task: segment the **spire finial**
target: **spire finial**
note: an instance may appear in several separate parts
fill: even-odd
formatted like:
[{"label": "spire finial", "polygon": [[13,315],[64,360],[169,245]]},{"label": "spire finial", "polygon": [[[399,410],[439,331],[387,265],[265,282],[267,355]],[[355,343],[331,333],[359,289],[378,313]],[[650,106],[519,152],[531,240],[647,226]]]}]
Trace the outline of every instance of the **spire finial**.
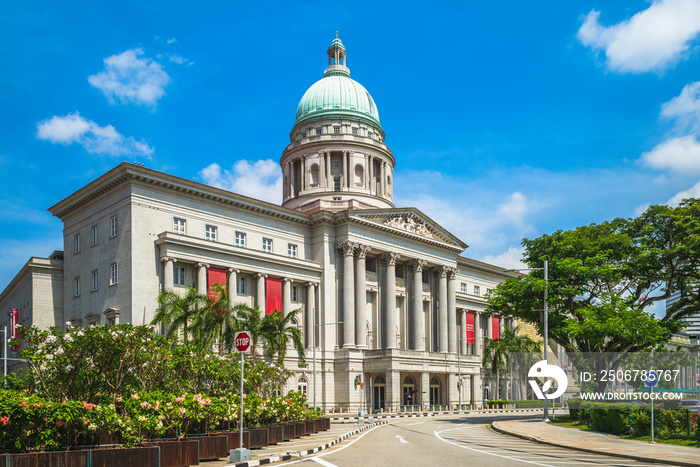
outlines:
[{"label": "spire finial", "polygon": [[334,37],[338,38],[338,32],[336,29],[336,36]]}]

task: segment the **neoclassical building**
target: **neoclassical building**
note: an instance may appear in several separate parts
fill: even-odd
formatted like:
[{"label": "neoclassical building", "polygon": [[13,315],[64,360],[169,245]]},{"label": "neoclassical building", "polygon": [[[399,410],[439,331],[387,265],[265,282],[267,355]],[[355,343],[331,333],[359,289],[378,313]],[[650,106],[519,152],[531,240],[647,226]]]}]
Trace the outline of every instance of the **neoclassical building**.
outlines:
[{"label": "neoclassical building", "polygon": [[[64,223],[64,250],[45,259],[33,257],[0,296],[0,317],[17,308],[21,324],[88,326],[92,324],[149,323],[154,315],[157,295],[162,288],[180,291],[193,282],[205,294],[213,283],[225,284],[236,301],[266,309],[277,302],[285,313],[298,308],[303,310],[297,326],[303,331],[307,353],[307,367],[298,367],[293,350],[286,363],[295,373],[288,388],[303,390],[326,409],[355,410],[373,403],[376,410],[480,403],[487,394],[481,362],[484,337],[498,337],[501,320],[483,316],[486,292],[513,272],[461,256],[467,245],[416,208],[395,208],[393,201],[393,172],[396,161],[386,143],[375,102],[363,86],[351,79],[344,46],[336,36],[328,50],[328,64],[322,78],[306,91],[298,106],[289,142],[280,159],[284,190],[282,207],[125,162],[48,209]],[[317,364],[314,373],[311,362],[314,352]]]}]

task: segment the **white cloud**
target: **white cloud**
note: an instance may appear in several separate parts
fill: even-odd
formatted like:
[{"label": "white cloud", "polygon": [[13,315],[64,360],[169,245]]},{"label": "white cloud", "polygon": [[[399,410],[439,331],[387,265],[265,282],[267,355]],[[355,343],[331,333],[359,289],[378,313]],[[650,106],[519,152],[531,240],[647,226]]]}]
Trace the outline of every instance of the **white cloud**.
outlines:
[{"label": "white cloud", "polygon": [[656,170],[667,170],[688,175],[700,174],[700,144],[696,139],[695,135],[689,135],[680,137],[673,137],[657,145],[650,151],[642,154],[641,158],[644,164]]},{"label": "white cloud", "polygon": [[508,250],[502,253],[494,255],[486,255],[479,260],[481,261],[508,269],[519,269],[528,268],[527,264],[523,263],[522,260],[524,251],[525,251],[523,247],[510,247]]},{"label": "white cloud", "polygon": [[679,61],[688,50],[691,42],[700,32],[700,0],[655,0],[647,9],[636,14],[631,18],[611,26],[604,26],[599,23],[600,11],[593,10],[587,15],[583,24],[578,32],[578,37],[583,45],[605,52],[608,66],[612,71],[639,73],[651,71],[661,72]]},{"label": "white cloud", "polygon": [[176,42],[177,41],[176,38],[172,37],[174,38],[167,39],[167,41],[166,41],[168,45],[170,45]]},{"label": "white cloud", "polygon": [[54,116],[38,123],[36,135],[38,139],[66,145],[77,143],[83,146],[89,153],[113,156],[132,155],[150,157],[154,151],[145,141],[138,141],[131,137],[126,137],[117,132],[112,125],[101,126],[92,121],[84,119],[76,112],[63,116]]},{"label": "white cloud", "polygon": [[213,163],[201,170],[199,174],[203,181],[207,184],[248,196],[281,205],[282,197],[282,176],[279,164],[270,159],[256,161],[240,160],[233,165],[232,170],[222,170],[218,163]]},{"label": "white cloud", "polygon": [[514,224],[527,230],[531,230],[533,228],[525,222],[525,217],[528,213],[530,209],[527,203],[527,199],[521,192],[515,192],[509,195],[505,203],[499,204],[497,213],[509,220]]},{"label": "white cloud", "polygon": [[168,57],[171,62],[181,65],[185,65],[188,67],[194,65],[194,62],[185,57],[183,57],[179,55],[169,55]]},{"label": "white cloud", "polygon": [[687,190],[682,191],[678,193],[668,200],[667,205],[672,206],[678,206],[680,202],[684,199],[691,198],[700,198],[700,182],[697,182],[694,186]]},{"label": "white cloud", "polygon": [[103,59],[106,68],[102,72],[88,77],[89,83],[103,92],[109,101],[113,103],[117,100],[123,103],[133,103],[141,105],[154,105],[165,93],[164,89],[170,81],[169,75],[164,71],[159,63],[149,58],[140,58],[143,54],[142,48],[136,48]]},{"label": "white cloud", "polygon": [[662,105],[661,116],[674,119],[676,120],[676,126],[695,131],[700,131],[700,82],[695,82],[685,86],[680,95],[675,97]]}]

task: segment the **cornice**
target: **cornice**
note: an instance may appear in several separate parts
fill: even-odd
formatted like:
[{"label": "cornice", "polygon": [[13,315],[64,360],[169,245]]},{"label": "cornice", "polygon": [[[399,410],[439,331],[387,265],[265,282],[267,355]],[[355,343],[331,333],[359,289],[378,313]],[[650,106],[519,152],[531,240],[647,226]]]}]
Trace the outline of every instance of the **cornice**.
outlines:
[{"label": "cornice", "polygon": [[216,203],[234,207],[301,224],[308,225],[309,215],[301,212],[256,199],[164,173],[127,163],[123,163],[61,201],[48,209],[55,217],[62,218],[88,204],[103,195],[125,184],[139,185],[147,187],[156,187],[160,189],[195,197]]},{"label": "cornice", "polygon": [[495,275],[507,278],[511,278],[523,275],[521,273],[490,264],[467,258],[458,255],[457,260],[457,265],[470,269]]}]

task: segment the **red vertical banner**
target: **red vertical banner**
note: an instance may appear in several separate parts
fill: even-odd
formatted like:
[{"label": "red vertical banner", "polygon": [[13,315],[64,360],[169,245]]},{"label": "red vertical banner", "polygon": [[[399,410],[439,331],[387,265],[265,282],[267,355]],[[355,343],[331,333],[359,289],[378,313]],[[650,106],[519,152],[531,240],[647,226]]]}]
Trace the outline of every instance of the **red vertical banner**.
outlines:
[{"label": "red vertical banner", "polygon": [[[17,327],[19,323],[19,316],[17,308],[12,310],[11,319],[11,335],[13,339],[17,339],[18,335]],[[20,349],[19,346],[16,345],[12,347],[12,350],[17,351]]]},{"label": "red vertical banner", "polygon": [[209,297],[214,300],[219,297],[216,293],[212,293],[211,288],[214,284],[219,284],[225,287],[226,285],[227,273],[227,269],[221,269],[209,267],[208,270],[208,279],[207,283],[208,285],[207,289]]},{"label": "red vertical banner", "polygon": [[466,312],[466,344],[475,344],[475,312]]},{"label": "red vertical banner", "polygon": [[495,339],[499,339],[500,333],[500,318],[498,317],[492,317],[492,339],[497,340]]},{"label": "red vertical banner", "polygon": [[282,312],[282,279],[266,278],[266,314],[271,314],[276,311],[278,312]]}]

